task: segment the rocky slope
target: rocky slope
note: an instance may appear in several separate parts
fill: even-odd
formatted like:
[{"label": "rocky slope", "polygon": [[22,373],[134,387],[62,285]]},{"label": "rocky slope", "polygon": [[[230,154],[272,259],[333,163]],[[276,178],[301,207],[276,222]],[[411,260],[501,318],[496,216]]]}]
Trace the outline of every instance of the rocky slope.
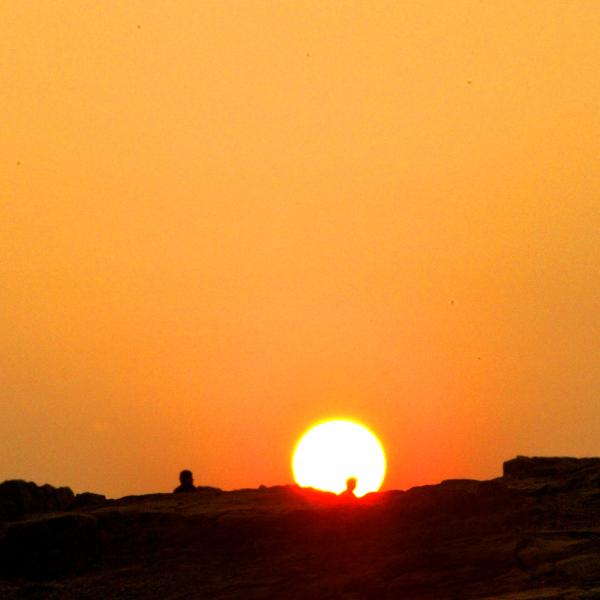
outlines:
[{"label": "rocky slope", "polygon": [[67,489],[20,482],[0,483],[0,598],[223,598],[393,598],[416,599],[471,598],[533,599],[538,598],[600,598],[600,459],[546,458],[519,457],[504,464],[504,476],[493,481],[453,480],[405,491],[389,491],[349,502],[327,494],[285,486],[228,492],[208,487],[191,494],[158,494],[110,500],[95,494],[74,495]]}]

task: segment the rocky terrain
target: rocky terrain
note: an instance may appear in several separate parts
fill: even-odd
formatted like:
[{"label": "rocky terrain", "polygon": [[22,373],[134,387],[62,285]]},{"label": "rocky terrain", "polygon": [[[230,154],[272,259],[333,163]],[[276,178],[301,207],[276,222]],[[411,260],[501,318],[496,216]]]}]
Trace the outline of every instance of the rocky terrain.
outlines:
[{"label": "rocky terrain", "polygon": [[437,599],[498,598],[509,600],[548,598],[600,598],[600,459],[546,458],[519,457],[505,463],[503,477],[490,481],[450,480],[434,485],[370,495],[360,500],[344,501],[332,495],[288,486],[231,491],[206,488],[187,494],[157,494],[109,500],[97,494],[74,494],[68,489],[10,480],[0,485],[0,597],[8,599],[167,598],[370,598]]}]

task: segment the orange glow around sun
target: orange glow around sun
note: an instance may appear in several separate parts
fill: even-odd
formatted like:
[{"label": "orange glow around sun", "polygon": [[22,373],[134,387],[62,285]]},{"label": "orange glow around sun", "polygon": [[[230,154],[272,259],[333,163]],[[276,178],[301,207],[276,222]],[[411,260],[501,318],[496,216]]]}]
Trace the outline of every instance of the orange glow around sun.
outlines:
[{"label": "orange glow around sun", "polygon": [[365,426],[349,420],[331,420],[314,425],[302,436],[293,453],[292,466],[295,480],[301,487],[309,487],[338,494],[346,489],[346,483],[349,478],[356,478],[357,483],[355,494],[358,498],[381,487],[386,471],[386,461],[383,447],[375,435]]}]

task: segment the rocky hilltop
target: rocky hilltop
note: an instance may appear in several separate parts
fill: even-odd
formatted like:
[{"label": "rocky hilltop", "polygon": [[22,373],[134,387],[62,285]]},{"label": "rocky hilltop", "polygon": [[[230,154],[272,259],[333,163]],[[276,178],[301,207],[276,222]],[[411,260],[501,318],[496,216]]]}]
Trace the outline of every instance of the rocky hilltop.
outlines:
[{"label": "rocky hilltop", "polygon": [[505,600],[552,598],[600,598],[600,459],[518,457],[505,463],[503,476],[492,481],[448,480],[439,484],[370,495],[358,501],[344,501],[330,494],[284,486],[225,492],[215,488],[202,488],[190,494],[157,494],[109,500],[98,494],[73,494],[71,490],[17,481],[0,483],[0,597],[57,599],[140,598],[373,598],[434,599],[501,598]]}]

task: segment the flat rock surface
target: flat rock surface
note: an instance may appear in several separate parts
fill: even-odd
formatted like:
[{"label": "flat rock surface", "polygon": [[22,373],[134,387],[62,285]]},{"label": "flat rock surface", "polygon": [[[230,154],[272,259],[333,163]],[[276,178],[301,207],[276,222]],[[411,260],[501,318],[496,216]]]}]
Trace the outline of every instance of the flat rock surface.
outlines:
[{"label": "flat rock surface", "polygon": [[493,481],[449,480],[436,485],[370,495],[358,501],[344,501],[332,495],[288,486],[224,492],[210,487],[188,494],[158,494],[107,500],[98,495],[81,496],[65,510],[23,514],[0,523],[0,598],[133,598],[404,598],[408,599],[487,598],[518,600],[541,598],[600,598],[600,461],[565,458],[518,458],[505,463],[504,476]]}]

